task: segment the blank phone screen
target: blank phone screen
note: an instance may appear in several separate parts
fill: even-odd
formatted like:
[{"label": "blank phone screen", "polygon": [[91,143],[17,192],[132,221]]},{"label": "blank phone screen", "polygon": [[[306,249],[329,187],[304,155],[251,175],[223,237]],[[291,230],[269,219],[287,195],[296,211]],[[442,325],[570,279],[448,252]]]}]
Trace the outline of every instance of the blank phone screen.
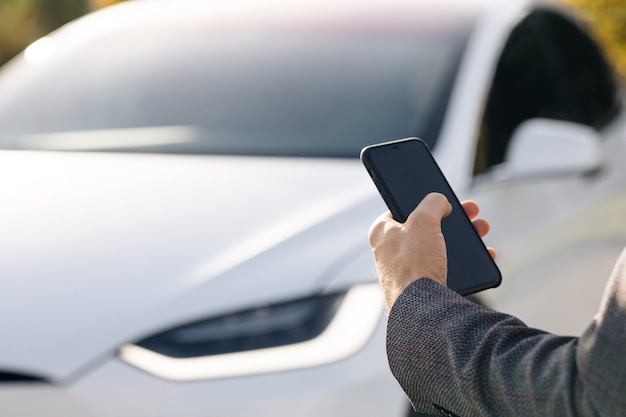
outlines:
[{"label": "blank phone screen", "polygon": [[464,295],[470,294],[500,285],[501,277],[500,271],[489,254],[481,238],[477,233],[427,147],[420,139],[410,139],[385,143],[365,148],[361,155],[362,160],[389,208],[397,221],[403,222],[428,193],[437,192],[444,194],[452,205],[452,213],[442,221],[442,230],[446,243],[448,258],[448,287]]}]

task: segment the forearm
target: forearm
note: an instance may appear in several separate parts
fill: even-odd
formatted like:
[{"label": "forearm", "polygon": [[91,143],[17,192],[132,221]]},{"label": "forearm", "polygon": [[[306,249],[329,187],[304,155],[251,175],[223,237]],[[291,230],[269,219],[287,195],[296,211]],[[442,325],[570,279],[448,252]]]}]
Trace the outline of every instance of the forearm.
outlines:
[{"label": "forearm", "polygon": [[580,338],[561,337],[528,327],[518,319],[477,305],[429,279],[421,279],[408,286],[394,304],[389,317],[387,340],[387,349],[391,370],[413,403],[420,411],[432,412],[432,403],[437,404],[461,416],[526,416],[530,415],[563,416],[626,416],[626,249],[616,264],[606,289],[598,314]]},{"label": "forearm", "polygon": [[577,362],[579,373],[579,378],[584,385],[586,395],[579,401],[595,410],[600,410],[597,415],[626,416],[626,250],[617,262],[607,286],[599,311],[592,323],[586,330],[580,340],[577,353]]},{"label": "forearm", "polygon": [[432,412],[431,405],[435,403],[461,416],[491,416],[495,415],[518,416],[534,415],[575,416],[576,369],[575,360],[577,339],[560,337],[529,328],[516,318],[487,309],[471,302],[444,287],[426,279],[421,279],[408,287],[394,305],[389,319],[387,346],[391,369],[415,406],[421,411]]}]

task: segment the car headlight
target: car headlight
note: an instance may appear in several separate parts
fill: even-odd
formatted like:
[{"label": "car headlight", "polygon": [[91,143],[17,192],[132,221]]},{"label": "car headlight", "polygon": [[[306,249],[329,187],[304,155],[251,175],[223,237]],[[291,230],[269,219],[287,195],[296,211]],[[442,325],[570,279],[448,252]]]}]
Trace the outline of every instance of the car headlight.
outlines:
[{"label": "car headlight", "polygon": [[122,360],[136,367],[162,378],[181,381],[218,378],[282,371],[319,365],[341,360],[357,352],[371,336],[380,318],[383,305],[381,293],[377,284],[366,284],[352,287],[346,292],[323,295],[252,309],[189,324],[166,331],[133,344],[123,346],[119,353]]}]

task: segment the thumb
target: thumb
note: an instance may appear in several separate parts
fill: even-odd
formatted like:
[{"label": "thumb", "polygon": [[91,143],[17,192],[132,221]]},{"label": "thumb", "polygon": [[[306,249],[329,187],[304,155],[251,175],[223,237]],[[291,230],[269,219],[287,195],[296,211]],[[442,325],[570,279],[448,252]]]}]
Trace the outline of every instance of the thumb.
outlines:
[{"label": "thumb", "polygon": [[447,198],[447,197],[440,193],[434,192],[427,194],[416,208],[409,216],[406,222],[413,222],[417,218],[424,220],[425,217],[439,223],[452,212],[452,207]]}]

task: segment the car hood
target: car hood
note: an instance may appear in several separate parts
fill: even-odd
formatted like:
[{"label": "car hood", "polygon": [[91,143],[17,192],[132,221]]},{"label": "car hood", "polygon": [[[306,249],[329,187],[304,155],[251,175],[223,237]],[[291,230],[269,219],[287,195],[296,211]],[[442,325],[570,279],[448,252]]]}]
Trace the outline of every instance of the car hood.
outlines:
[{"label": "car hood", "polygon": [[[152,155],[1,151],[0,156],[0,277],[0,327],[3,337],[0,346],[0,371],[28,373],[52,380],[67,378],[99,358],[113,354],[121,344],[145,337],[166,327],[260,303],[307,295],[337,281],[335,275],[348,258],[365,253],[367,226],[384,207],[358,160]],[[371,276],[349,277],[369,281]]]}]

